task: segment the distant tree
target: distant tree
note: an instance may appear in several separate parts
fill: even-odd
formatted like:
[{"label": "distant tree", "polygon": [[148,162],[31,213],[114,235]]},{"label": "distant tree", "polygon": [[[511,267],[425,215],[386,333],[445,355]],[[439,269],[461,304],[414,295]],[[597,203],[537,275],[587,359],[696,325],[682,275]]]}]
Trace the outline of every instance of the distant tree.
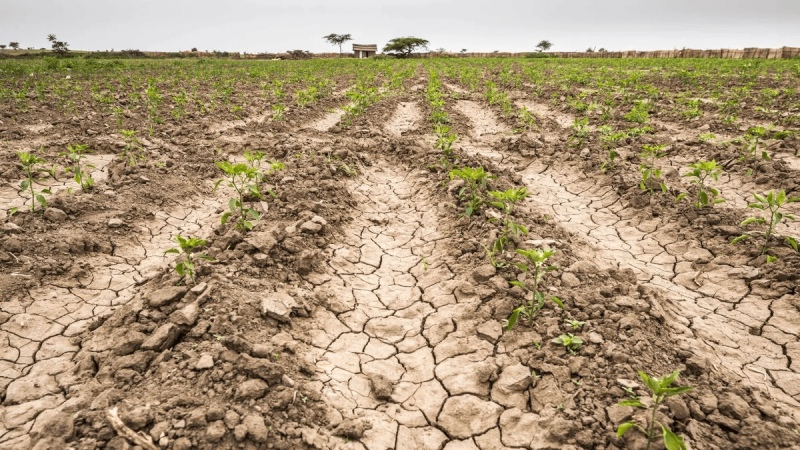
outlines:
[{"label": "distant tree", "polygon": [[338,45],[339,49],[339,53],[341,57],[342,51],[342,46],[344,43],[352,40],[351,34],[338,34],[332,33],[322,38],[332,45]]},{"label": "distant tree", "polygon": [[465,49],[461,49],[461,53],[466,53],[467,51],[467,49],[463,48]]},{"label": "distant tree", "polygon": [[595,51],[595,49],[591,47],[587,48],[585,52],[590,53],[596,52]]},{"label": "distant tree", "polygon": [[604,47],[600,47],[602,48],[598,49],[598,52],[607,52],[607,51]]},{"label": "distant tree", "polygon": [[69,51],[67,42],[58,41],[56,36],[54,34],[50,34],[46,37],[51,43],[51,47],[53,52],[62,57],[66,55]]},{"label": "distant tree", "polygon": [[445,53],[448,51],[444,48],[439,48],[435,50],[435,52],[440,53]]},{"label": "distant tree", "polygon": [[429,41],[421,38],[411,37],[402,37],[398,38],[395,38],[389,41],[383,49],[383,52],[389,53],[398,57],[408,57],[416,50],[421,48],[426,49]]},{"label": "distant tree", "polygon": [[194,46],[191,50],[191,52],[196,52],[199,50],[195,47]]},{"label": "distant tree", "polygon": [[15,50],[18,50],[20,46],[18,42],[10,42],[9,45],[9,47]]},{"label": "distant tree", "polygon": [[0,50],[4,50],[7,46],[4,44],[0,44]]},{"label": "distant tree", "polygon": [[538,43],[536,47],[538,52],[543,52],[549,50],[553,45],[550,41],[546,40],[543,40]]}]

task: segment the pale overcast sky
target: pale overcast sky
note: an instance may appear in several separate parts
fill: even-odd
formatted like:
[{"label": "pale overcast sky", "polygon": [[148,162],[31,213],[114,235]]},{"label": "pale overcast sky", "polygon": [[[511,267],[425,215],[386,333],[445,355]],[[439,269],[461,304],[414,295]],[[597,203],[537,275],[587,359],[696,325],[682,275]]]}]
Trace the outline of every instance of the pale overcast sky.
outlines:
[{"label": "pale overcast sky", "polygon": [[51,32],[69,43],[71,48],[88,50],[127,49],[174,51],[191,49],[260,52],[279,52],[297,48],[316,52],[338,51],[320,38],[330,33],[351,33],[357,43],[384,45],[392,37],[411,35],[429,40],[431,49],[444,48],[451,51],[530,51],[542,38],[554,42],[553,51],[582,51],[589,47],[604,47],[610,50],[645,50],[683,48],[730,48],[800,46],[800,0],[451,0],[300,0],[284,1],[230,0],[220,1],[198,0],[0,0],[0,44],[18,40],[22,48],[49,47],[45,36]]}]

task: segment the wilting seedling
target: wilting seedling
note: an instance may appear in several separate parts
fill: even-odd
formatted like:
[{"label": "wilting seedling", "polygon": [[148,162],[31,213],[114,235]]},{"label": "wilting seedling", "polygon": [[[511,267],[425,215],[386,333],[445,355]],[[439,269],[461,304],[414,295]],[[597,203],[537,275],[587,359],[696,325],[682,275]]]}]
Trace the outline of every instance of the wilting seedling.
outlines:
[{"label": "wilting seedling", "polygon": [[572,355],[576,354],[583,342],[581,338],[573,335],[574,334],[569,333],[563,334],[556,338],[551,341],[556,344],[563,345]]},{"label": "wilting seedling", "polygon": [[[753,194],[756,201],[748,204],[748,208],[757,209],[769,212],[768,218],[760,217],[749,217],[742,222],[739,226],[745,226],[751,224],[766,225],[766,231],[756,232],[764,236],[764,242],[760,254],[763,255],[767,253],[769,249],[769,243],[774,231],[775,227],[780,223],[787,220],[794,221],[795,217],[791,214],[780,211],[788,203],[800,202],[800,197],[796,197],[788,198],[784,190],[779,191],[771,191],[763,195]],[[751,234],[743,234],[735,239],[730,243],[735,244],[747,240],[753,237]],[[796,251],[798,250],[796,238],[789,237],[785,237],[786,242]],[[777,258],[768,256],[768,263],[773,261]]]},{"label": "wilting seedling", "polygon": [[179,234],[174,238],[180,246],[165,251],[165,254],[178,254],[181,259],[175,266],[176,273],[182,278],[188,277],[193,284],[195,281],[195,269],[197,260],[201,259],[213,261],[213,258],[203,253],[195,254],[195,250],[206,245],[206,241],[196,237],[185,238]]},{"label": "wilting seedling", "polygon": [[[691,182],[698,186],[697,200],[694,206],[699,209],[708,206],[726,201],[721,198],[717,198],[720,194],[719,190],[713,187],[706,185],[706,181],[709,177],[717,182],[719,176],[722,172],[722,168],[717,164],[715,160],[710,161],[701,161],[688,165],[693,170],[684,176],[691,177]],[[688,196],[688,193],[682,193],[675,200],[679,201]]]},{"label": "wilting seedling", "polygon": [[462,167],[464,168],[451,170],[449,174],[450,181],[456,178],[462,179],[465,183],[458,193],[458,197],[462,198],[466,195],[468,198],[464,215],[469,216],[478,211],[484,203],[484,198],[483,193],[486,189],[488,180],[496,177],[485,170],[481,167],[476,168],[466,167]]},{"label": "wilting seedling", "polygon": [[[26,178],[20,184],[20,192],[29,192],[31,200],[31,204],[30,211],[34,212],[37,202],[44,208],[48,207],[44,194],[51,194],[49,187],[36,192],[34,188],[35,176],[40,173],[51,172],[39,166],[46,161],[32,154],[34,152],[17,152],[17,155],[21,162]],[[12,214],[17,210],[12,209]]]},{"label": "wilting seedling", "polygon": [[91,151],[87,145],[76,144],[68,146],[68,152],[61,153],[60,156],[66,156],[72,165],[65,170],[72,173],[74,181],[79,184],[82,190],[88,190],[95,184],[94,180],[90,174],[84,169],[89,168],[95,168],[95,166],[91,164],[82,165],[82,161],[86,158],[85,154],[90,154]]},{"label": "wilting seedling", "polygon": [[547,261],[555,252],[551,250],[531,249],[532,250],[518,249],[515,251],[526,259],[526,263],[514,264],[517,268],[526,274],[525,279],[527,283],[519,280],[511,281],[511,285],[520,287],[531,294],[531,299],[527,305],[521,305],[512,312],[505,327],[507,331],[513,329],[521,316],[525,317],[532,323],[533,319],[539,314],[545,305],[545,301],[551,301],[562,309],[564,309],[564,304],[558,297],[545,294],[543,284],[546,274],[551,271],[556,270],[555,266],[547,265]]},{"label": "wilting seedling", "polygon": [[639,155],[643,161],[639,166],[641,178],[639,186],[642,191],[645,191],[652,195],[654,191],[651,186],[651,182],[658,182],[661,192],[666,194],[667,186],[660,180],[662,173],[661,169],[656,167],[656,160],[662,158],[667,154],[664,151],[665,145],[644,145]]},{"label": "wilting seedling", "polygon": [[[656,437],[654,429],[657,422],[655,417],[659,407],[667,398],[692,391],[693,387],[683,386],[672,386],[678,379],[680,371],[676,370],[672,374],[661,377],[652,377],[642,371],[638,372],[640,378],[644,383],[652,395],[652,403],[649,423],[645,424],[647,428],[632,421],[622,423],[617,430],[617,436],[621,437],[632,428],[639,430],[647,437],[647,449],[649,450],[653,441]],[[658,423],[661,428],[661,433],[666,450],[685,450],[686,446],[682,439],[674,433],[665,425]],[[637,396],[636,397],[619,402],[619,406],[629,406],[644,409],[648,409]]]}]

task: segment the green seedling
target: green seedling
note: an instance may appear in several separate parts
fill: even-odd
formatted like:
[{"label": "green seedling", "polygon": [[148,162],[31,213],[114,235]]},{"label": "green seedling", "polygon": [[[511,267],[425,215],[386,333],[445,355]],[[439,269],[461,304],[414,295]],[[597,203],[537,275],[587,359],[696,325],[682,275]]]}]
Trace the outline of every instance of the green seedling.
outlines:
[{"label": "green seedling", "polygon": [[662,193],[666,193],[668,187],[660,180],[662,173],[661,169],[656,167],[656,160],[662,158],[667,154],[664,151],[665,145],[644,145],[639,155],[643,162],[639,166],[641,178],[639,186],[642,191],[647,191],[651,196],[654,192],[652,184],[657,183]]},{"label": "green seedling", "polygon": [[125,146],[122,153],[122,157],[127,161],[129,166],[133,166],[140,162],[144,162],[146,159],[141,143],[136,136],[137,131],[133,130],[119,130],[120,134],[122,135],[125,142]]},{"label": "green seedling", "polygon": [[701,134],[698,136],[698,140],[705,143],[705,142],[709,142],[716,138],[716,135],[712,133],[704,133],[706,134]]},{"label": "green seedling", "polygon": [[535,130],[539,131],[539,127],[536,123],[536,118],[534,114],[526,107],[522,106],[518,111],[519,120],[521,125],[520,127],[521,131],[528,131]]},{"label": "green seedling", "polygon": [[179,246],[165,251],[165,254],[178,254],[180,259],[175,266],[176,273],[183,279],[187,277],[193,284],[195,281],[195,271],[197,260],[201,259],[206,260],[213,261],[213,258],[203,253],[195,254],[196,249],[206,246],[206,241],[196,237],[185,238],[179,234],[174,238]]},{"label": "green seedling", "polygon": [[272,106],[272,120],[278,122],[283,121],[285,118],[286,109],[284,105],[282,104],[276,104]]},{"label": "green seedling", "polygon": [[72,173],[74,181],[79,184],[82,190],[90,190],[95,183],[91,175],[84,169],[89,168],[95,168],[95,166],[91,164],[82,165],[82,162],[91,151],[87,145],[76,144],[68,146],[68,152],[59,153],[59,156],[66,156],[71,164],[68,168],[67,166],[65,170]]},{"label": "green seedling", "polygon": [[234,189],[237,195],[229,200],[229,210],[222,215],[220,223],[225,224],[233,214],[237,214],[237,219],[235,225],[236,229],[246,232],[253,228],[253,221],[260,219],[260,213],[254,209],[245,206],[245,196],[252,196],[258,199],[262,198],[259,185],[263,176],[257,169],[247,164],[241,163],[233,164],[227,161],[222,161],[215,164],[225,173],[226,177],[215,182],[214,192],[222,182],[226,180],[226,185]]},{"label": "green seedling", "polygon": [[[706,185],[706,181],[709,177],[717,182],[719,176],[722,172],[722,168],[717,164],[715,160],[710,161],[701,161],[688,165],[693,170],[684,176],[691,177],[691,182],[697,185],[698,189],[697,200],[694,205],[698,209],[715,204],[722,203],[726,200],[719,198],[720,193],[718,189]],[[680,201],[689,195],[686,193],[682,193],[675,200]]]},{"label": "green seedling", "polygon": [[[48,187],[37,192],[34,187],[35,182],[35,176],[41,173],[53,173],[40,166],[46,162],[32,153],[34,152],[17,152],[17,155],[22,165],[25,174],[25,178],[20,184],[20,191],[30,193],[31,203],[30,212],[34,211],[37,203],[43,208],[47,208],[47,203],[44,195],[49,195],[52,193]],[[11,213],[16,212],[14,208]]]},{"label": "green seedling", "polygon": [[589,124],[589,119],[584,117],[579,119],[576,118],[571,126],[572,133],[569,139],[569,144],[575,147],[581,147],[588,138],[590,133]]},{"label": "green seedling", "polygon": [[610,126],[603,126],[598,128],[603,145],[608,152],[608,159],[601,164],[600,169],[602,172],[606,172],[609,168],[613,168],[618,154],[616,150],[622,140],[628,138],[628,133],[624,131],[620,131],[614,132]]},{"label": "green seedling", "polygon": [[[763,195],[753,194],[756,201],[748,204],[749,208],[762,210],[768,212],[768,217],[749,217],[742,222],[739,226],[744,226],[752,224],[766,226],[766,231],[755,232],[764,236],[764,242],[760,254],[764,255],[768,252],[770,239],[773,235],[775,227],[780,223],[786,221],[794,221],[795,217],[791,214],[783,212],[782,209],[786,204],[800,202],[800,197],[787,197],[785,190],[779,191],[771,191]],[[751,239],[753,234],[743,234],[735,239],[730,243],[735,244]],[[797,243],[796,239],[786,236],[785,241],[797,252]],[[774,261],[775,257],[773,256],[768,262]]]},{"label": "green seedling", "polygon": [[[659,407],[667,398],[693,391],[693,387],[683,386],[673,386],[681,372],[677,370],[671,374],[661,377],[652,377],[642,371],[638,372],[640,378],[647,387],[652,396],[652,402],[649,423],[644,426],[632,421],[622,423],[617,430],[617,437],[623,437],[625,433],[634,428],[644,433],[647,438],[647,446],[645,450],[649,450],[656,436],[655,432],[656,416]],[[666,450],[685,450],[686,446],[682,438],[676,435],[665,425],[658,423],[661,429],[661,434]],[[619,402],[619,406],[629,406],[644,409],[648,409],[637,396],[636,397]]]},{"label": "green seedling", "polygon": [[467,200],[464,215],[468,217],[478,211],[484,203],[484,192],[487,187],[488,180],[496,178],[491,173],[487,172],[481,167],[476,168],[466,167],[449,171],[449,179],[452,180],[458,178],[464,181],[465,185],[459,190],[458,197],[461,199],[466,196]]},{"label": "green seedling", "polygon": [[556,344],[563,345],[572,355],[576,354],[583,342],[581,338],[569,333],[563,334],[556,338],[551,341]]},{"label": "green seedling", "polygon": [[453,144],[457,139],[457,135],[453,133],[450,127],[440,123],[436,123],[434,129],[437,139],[434,145],[435,148],[443,152],[442,158],[439,164],[446,170],[451,170],[456,161],[456,158],[453,149]]},{"label": "green seedling", "polygon": [[528,228],[513,221],[513,212],[516,204],[528,197],[527,189],[523,187],[521,188],[514,188],[504,191],[490,191],[489,194],[491,198],[489,203],[503,213],[503,218],[490,218],[489,221],[493,223],[501,223],[503,227],[501,234],[492,246],[491,251],[487,248],[487,252],[494,267],[501,267],[505,264],[494,260],[494,254],[502,254],[509,240],[512,239],[516,240],[522,235],[528,234]]},{"label": "green seedling", "polygon": [[532,250],[519,249],[515,251],[524,258],[526,262],[514,265],[525,274],[525,282],[518,279],[510,282],[511,285],[520,287],[531,294],[531,299],[527,305],[522,305],[514,310],[508,320],[505,328],[508,331],[514,328],[521,316],[525,318],[531,323],[544,307],[547,300],[564,309],[564,304],[558,297],[545,294],[543,283],[547,273],[557,269],[555,266],[548,265],[547,260],[556,253],[552,250],[530,249]]},{"label": "green seedling", "polygon": [[624,116],[625,119],[631,122],[642,124],[646,123],[649,118],[649,109],[646,103],[641,101],[636,101],[632,109],[629,113]]},{"label": "green seedling", "polygon": [[584,321],[580,321],[576,320],[566,319],[565,322],[566,323],[571,326],[573,330],[577,330],[581,328],[585,323]]},{"label": "green seedling", "polygon": [[754,161],[759,158],[763,160],[770,160],[771,158],[766,149],[760,151],[759,147],[761,140],[765,138],[769,130],[762,126],[756,126],[749,128],[744,138],[744,145],[742,149],[742,153],[738,161],[747,163]]},{"label": "green seedling", "polygon": [[285,169],[284,163],[277,161],[273,162],[265,161],[266,153],[258,151],[245,151],[244,156],[250,167],[256,170],[256,178],[258,182],[262,182],[266,181],[266,177],[276,171]]}]

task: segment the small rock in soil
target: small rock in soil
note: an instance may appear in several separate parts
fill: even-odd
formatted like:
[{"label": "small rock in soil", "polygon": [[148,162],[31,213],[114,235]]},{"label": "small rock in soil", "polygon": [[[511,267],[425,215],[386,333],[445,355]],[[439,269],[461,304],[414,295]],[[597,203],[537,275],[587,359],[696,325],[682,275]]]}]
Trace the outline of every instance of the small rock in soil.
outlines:
[{"label": "small rock in soil", "polygon": [[117,218],[113,218],[108,221],[108,226],[111,228],[117,228],[121,227],[125,224],[124,223],[121,219]]},{"label": "small rock in soil", "polygon": [[290,317],[293,308],[297,308],[298,306],[294,299],[288,294],[284,292],[275,292],[262,299],[262,314],[273,319],[286,323],[290,322],[291,318]]},{"label": "small rock in soil", "polygon": [[206,439],[211,442],[217,442],[221,440],[224,436],[226,434],[227,430],[223,422],[221,421],[216,421],[209,424],[206,430]]},{"label": "small rock in soil", "polygon": [[74,426],[72,418],[68,414],[52,410],[45,410],[37,416],[34,424],[29,434],[35,436],[45,436],[55,438],[69,438],[73,433]]},{"label": "small rock in soil", "polygon": [[242,424],[246,427],[247,435],[253,440],[257,442],[267,442],[268,430],[264,420],[261,415],[252,414],[245,417]]},{"label": "small rock in soil", "polygon": [[741,420],[745,418],[749,415],[749,406],[747,402],[737,395],[732,393],[726,393],[719,397],[718,408],[720,413],[732,418]]},{"label": "small rock in soil", "polygon": [[236,394],[236,398],[240,400],[258,399],[264,396],[268,389],[268,385],[264,381],[256,379],[251,379],[242,383],[237,387]]},{"label": "small rock in soil", "polygon": [[174,442],[172,448],[174,450],[189,450],[192,448],[192,444],[190,439],[185,437],[181,437]]},{"label": "small rock in soil", "polygon": [[496,273],[495,267],[490,264],[485,264],[475,269],[472,274],[473,279],[477,282],[481,283],[486,282],[493,277]]},{"label": "small rock in soil", "polygon": [[172,347],[176,343],[180,336],[180,330],[172,323],[162,324],[155,332],[142,343],[142,349],[149,350],[162,351]]},{"label": "small rock in soil", "polygon": [[195,366],[196,370],[203,370],[212,368],[214,365],[213,357],[208,354],[202,354]]},{"label": "small rock in soil", "polygon": [[187,292],[187,288],[182,286],[170,286],[151,293],[147,295],[149,305],[157,308],[174,302],[178,300]]},{"label": "small rock in soil", "polygon": [[570,272],[564,272],[561,277],[562,284],[566,287],[571,288],[580,287],[581,283],[577,276]]},{"label": "small rock in soil", "polygon": [[370,377],[371,384],[373,393],[378,400],[390,400],[393,392],[393,387],[392,383],[388,378],[384,376],[379,374],[375,374]]},{"label": "small rock in soil", "polygon": [[120,418],[127,426],[134,430],[138,430],[144,427],[152,421],[154,417],[153,413],[149,405],[135,407],[126,411],[121,411]]},{"label": "small rock in soil", "polygon": [[371,424],[362,419],[346,419],[336,427],[333,432],[334,435],[350,439],[357,440],[361,438],[366,430],[371,429]]},{"label": "small rock in soil", "polygon": [[502,335],[502,327],[500,323],[496,321],[492,320],[484,323],[477,328],[477,333],[479,337],[488,341],[494,344],[499,340]]},{"label": "small rock in soil", "polygon": [[206,414],[204,408],[200,407],[195,409],[190,412],[186,419],[186,423],[189,428],[198,428],[203,427],[207,425],[206,418]]},{"label": "small rock in soil", "polygon": [[312,234],[319,233],[322,229],[322,225],[311,221],[307,221],[302,223],[299,228],[301,232]]},{"label": "small rock in soil", "polygon": [[235,361],[236,369],[252,377],[260,378],[271,385],[279,385],[285,373],[283,367],[270,361],[258,358],[253,358],[242,353]]},{"label": "small rock in soil", "polygon": [[62,210],[57,208],[49,207],[44,211],[44,218],[53,222],[64,222],[67,218],[67,214]]},{"label": "small rock in soil", "polygon": [[3,224],[2,228],[5,233],[10,234],[18,234],[22,232],[22,231],[21,227],[20,227],[14,223],[10,222]]},{"label": "small rock in soil", "polygon": [[240,416],[236,412],[232,410],[228,410],[225,414],[223,420],[227,428],[233,430],[240,422]]}]

